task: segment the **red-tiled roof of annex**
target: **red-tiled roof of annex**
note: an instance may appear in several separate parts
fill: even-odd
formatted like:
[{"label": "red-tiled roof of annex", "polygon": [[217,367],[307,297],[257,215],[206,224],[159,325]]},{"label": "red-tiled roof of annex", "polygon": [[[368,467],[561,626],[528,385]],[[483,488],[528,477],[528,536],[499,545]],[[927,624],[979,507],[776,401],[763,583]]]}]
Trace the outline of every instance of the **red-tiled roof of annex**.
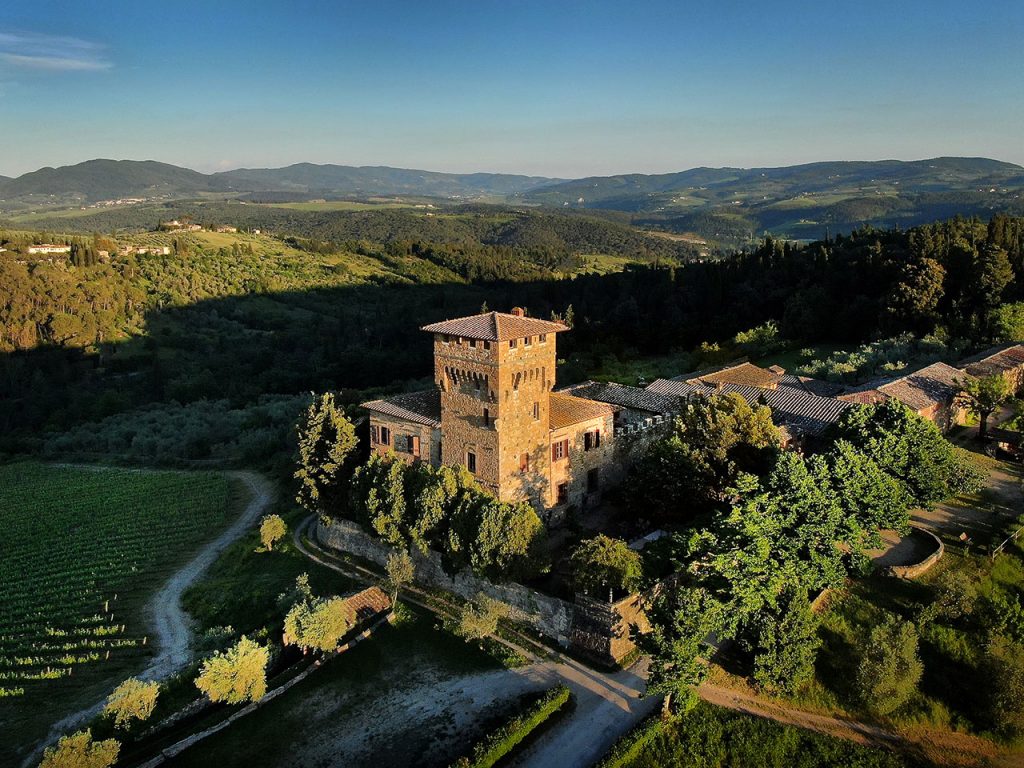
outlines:
[{"label": "red-tiled roof of annex", "polygon": [[489,341],[503,341],[550,333],[556,333],[568,330],[567,326],[561,323],[497,312],[489,312],[482,314],[448,320],[424,326],[421,330],[429,332]]},{"label": "red-tiled roof of annex", "polygon": [[440,427],[441,417],[440,392],[435,389],[396,395],[388,398],[371,401],[361,404],[363,408],[389,416],[433,427]]},{"label": "red-tiled roof of annex", "polygon": [[616,408],[609,404],[557,392],[551,392],[549,402],[549,430],[555,430],[600,417],[610,416],[615,413]]},{"label": "red-tiled roof of annex", "polygon": [[345,602],[355,613],[358,621],[362,622],[372,619],[381,614],[390,611],[392,606],[391,598],[379,587],[373,586],[345,598]]},{"label": "red-tiled roof of annex", "polygon": [[1024,366],[1024,345],[1018,344],[1012,344],[998,348],[993,348],[974,356],[961,361],[958,366],[972,376],[983,377],[999,374]]}]

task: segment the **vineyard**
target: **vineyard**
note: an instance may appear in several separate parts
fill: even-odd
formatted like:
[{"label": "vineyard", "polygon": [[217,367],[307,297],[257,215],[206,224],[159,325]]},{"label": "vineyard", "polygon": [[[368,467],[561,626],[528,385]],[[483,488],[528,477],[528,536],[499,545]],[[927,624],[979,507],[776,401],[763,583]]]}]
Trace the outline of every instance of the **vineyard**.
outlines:
[{"label": "vineyard", "polygon": [[127,663],[140,665],[149,641],[142,611],[147,597],[173,568],[225,525],[234,508],[230,481],[214,473],[135,472],[124,470],[56,467],[32,462],[0,466],[0,521],[3,525],[0,577],[0,743],[8,740],[7,728],[15,725],[11,705],[22,711],[64,700],[83,684],[118,683],[105,677],[121,673]]}]

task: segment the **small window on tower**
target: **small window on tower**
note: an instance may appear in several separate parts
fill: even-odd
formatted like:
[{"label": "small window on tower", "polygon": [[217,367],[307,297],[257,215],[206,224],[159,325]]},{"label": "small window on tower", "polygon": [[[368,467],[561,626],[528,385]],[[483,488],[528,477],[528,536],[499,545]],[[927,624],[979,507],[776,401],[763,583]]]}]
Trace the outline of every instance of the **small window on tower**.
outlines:
[{"label": "small window on tower", "polygon": [[534,420],[540,420],[540,404],[537,400],[533,404],[533,409],[532,411]]},{"label": "small window on tower", "polygon": [[391,436],[390,429],[382,426],[380,429],[380,443],[384,445],[391,445]]},{"label": "small window on tower", "polygon": [[524,338],[524,346],[531,346],[532,342],[532,337],[529,336]]},{"label": "small window on tower", "polygon": [[509,347],[512,348],[516,348],[517,346],[517,340],[512,338],[509,342]]},{"label": "small window on tower", "polygon": [[475,474],[477,470],[476,458],[476,454],[472,451],[467,451],[466,458],[466,465],[469,472]]},{"label": "small window on tower", "polygon": [[488,427],[492,426],[492,422],[489,410],[488,408],[483,408],[483,426]]},{"label": "small window on tower", "polygon": [[539,344],[545,344],[546,342],[546,334],[540,334],[538,338]]},{"label": "small window on tower", "polygon": [[469,342],[469,346],[474,349],[477,345],[477,340],[475,339],[470,339]]},{"label": "small window on tower", "polygon": [[490,341],[483,341],[483,348],[488,351],[491,347]]},{"label": "small window on tower", "polygon": [[529,471],[529,453],[524,453],[520,455],[520,472],[525,473]]}]

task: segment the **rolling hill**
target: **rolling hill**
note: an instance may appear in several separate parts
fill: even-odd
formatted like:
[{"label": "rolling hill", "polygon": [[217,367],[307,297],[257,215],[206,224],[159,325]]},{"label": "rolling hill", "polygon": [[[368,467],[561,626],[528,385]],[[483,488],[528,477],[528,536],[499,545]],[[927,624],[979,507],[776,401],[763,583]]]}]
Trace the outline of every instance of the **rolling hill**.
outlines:
[{"label": "rolling hill", "polygon": [[487,173],[455,174],[377,166],[360,167],[301,163],[277,169],[240,169],[213,175],[239,189],[252,184],[257,189],[306,192],[320,192],[347,195],[404,195],[475,198],[496,195],[501,196],[527,192],[540,186],[561,181],[542,177]]},{"label": "rolling hill", "polygon": [[[0,212],[14,222],[27,215],[46,217],[61,208],[85,215],[76,209],[101,201],[143,197],[151,204],[215,198],[267,203],[313,200],[345,201],[400,197],[409,203],[431,198],[465,203],[473,201],[582,210],[642,228],[706,239],[728,249],[770,233],[790,239],[815,239],[864,226],[905,227],[958,215],[986,217],[994,212],[1024,213],[1024,167],[991,159],[945,157],[915,161],[857,161],[823,162],[776,168],[698,168],[667,174],[634,174],[566,180],[510,174],[455,174],[381,166],[363,167],[301,163],[281,168],[248,168],[209,174],[154,161],[96,160],[58,168],[44,168],[13,179],[0,179]],[[132,218],[116,214],[117,222]]]}]

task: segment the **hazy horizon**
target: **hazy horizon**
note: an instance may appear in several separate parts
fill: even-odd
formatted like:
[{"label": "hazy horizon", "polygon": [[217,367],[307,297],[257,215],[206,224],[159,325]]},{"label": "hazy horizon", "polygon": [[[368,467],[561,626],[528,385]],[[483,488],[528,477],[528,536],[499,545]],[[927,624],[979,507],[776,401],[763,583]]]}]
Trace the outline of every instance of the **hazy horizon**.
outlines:
[{"label": "hazy horizon", "polygon": [[840,8],[791,0],[755,6],[731,2],[696,8],[658,1],[627,10],[613,3],[461,3],[366,5],[182,2],[171,12],[154,2],[48,7],[17,0],[0,11],[0,105],[7,117],[2,174],[11,175],[103,157],[157,160],[206,172],[244,167],[279,167],[299,162],[538,175],[567,178],[624,173],[664,173],[695,167],[774,167],[841,159],[922,159],[940,156],[990,157],[1023,165],[1024,84],[1024,6],[1004,0],[977,3],[872,1]]},{"label": "hazy horizon", "polygon": [[[204,169],[193,165],[173,163],[168,164],[206,174],[246,170],[278,169],[295,165],[308,164],[322,166],[365,167],[369,168],[376,167],[437,173],[456,174],[496,173],[567,180],[641,173],[648,175],[667,175],[702,168],[747,170],[792,167],[821,163],[900,162],[921,162],[944,158],[989,160],[1017,165],[1024,169],[1024,165],[996,157],[948,155],[900,158],[892,157],[866,158],[828,158],[784,165],[714,166],[707,164],[642,172],[627,170],[591,174],[579,177],[563,177],[541,173],[521,173],[514,170],[498,171],[482,168],[471,170],[453,170],[442,168],[435,168],[399,166],[383,162],[358,165],[349,163],[328,161],[318,162],[302,160],[282,165],[254,165],[225,168]],[[108,160],[117,162],[126,161],[168,163],[153,157],[138,158],[134,157],[113,158],[109,157],[95,157],[58,165],[44,165],[19,174],[7,173],[0,169],[0,175],[13,178],[47,168],[57,168],[73,166],[88,162]]]}]

